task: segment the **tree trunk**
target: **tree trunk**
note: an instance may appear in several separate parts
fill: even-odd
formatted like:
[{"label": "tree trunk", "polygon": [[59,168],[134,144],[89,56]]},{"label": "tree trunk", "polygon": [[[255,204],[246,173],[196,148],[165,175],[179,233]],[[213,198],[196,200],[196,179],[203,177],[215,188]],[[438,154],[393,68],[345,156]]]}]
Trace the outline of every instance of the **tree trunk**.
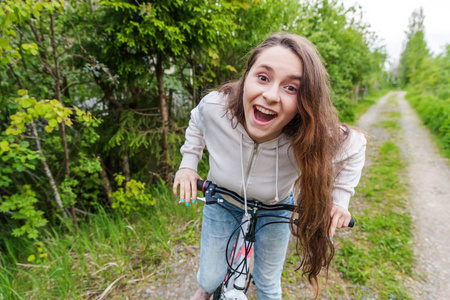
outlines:
[{"label": "tree trunk", "polygon": [[[50,14],[51,37],[52,41],[53,55],[55,67],[54,66],[54,71],[55,91],[56,99],[62,104],[60,80],[59,65],[58,57],[57,48],[54,29],[54,23],[53,14]],[[63,120],[60,124],[61,139],[62,141],[64,152],[64,161],[66,178],[68,179],[70,178],[69,157],[69,152],[67,144],[64,121]],[[77,229],[78,225],[75,212],[75,208],[73,204],[71,206],[71,215],[75,229],[75,233],[78,234]]]},{"label": "tree trunk", "polygon": [[124,174],[125,180],[123,183],[123,187],[126,188],[127,181],[128,182],[129,182],[131,178],[130,177],[130,173],[129,162],[128,155],[129,154],[125,153],[123,155],[122,165],[122,169]]},{"label": "tree trunk", "polygon": [[104,164],[104,163],[100,157],[98,157],[99,160],[101,164],[101,167],[100,176],[104,183],[103,184],[104,189],[105,189],[108,201],[111,207],[112,207],[113,203],[113,194],[110,183],[109,179],[106,172],[106,168]]},{"label": "tree trunk", "polygon": [[[57,186],[54,179],[52,174],[47,164],[45,159],[41,160],[42,164],[43,164],[44,170],[48,178],[53,192],[55,197],[55,200],[64,217],[67,217],[67,215],[61,200],[60,195],[58,191]],[[36,145],[38,149],[39,153],[42,158],[45,158],[40,143],[34,121],[32,121],[31,124],[32,134],[36,141]]]},{"label": "tree trunk", "polygon": [[358,83],[355,87],[354,99],[355,103],[358,103],[360,88],[360,84]]},{"label": "tree trunk", "polygon": [[167,139],[169,132],[169,116],[165,93],[164,92],[164,71],[162,65],[162,60],[163,58],[161,54],[157,55],[156,69],[157,83],[158,87],[160,106],[160,110],[162,123],[162,147],[163,151],[162,155],[163,177],[166,181],[170,181],[169,174],[170,170],[169,163],[169,148]]},{"label": "tree trunk", "polygon": [[173,107],[173,89],[170,89],[169,91],[169,95],[168,100],[169,98],[168,105],[168,112],[169,118],[173,118],[174,114],[172,109]]},{"label": "tree trunk", "polygon": [[197,93],[195,81],[195,68],[196,66],[195,61],[193,58],[192,69],[192,81],[193,95],[192,104],[192,108],[195,108],[197,104]]}]

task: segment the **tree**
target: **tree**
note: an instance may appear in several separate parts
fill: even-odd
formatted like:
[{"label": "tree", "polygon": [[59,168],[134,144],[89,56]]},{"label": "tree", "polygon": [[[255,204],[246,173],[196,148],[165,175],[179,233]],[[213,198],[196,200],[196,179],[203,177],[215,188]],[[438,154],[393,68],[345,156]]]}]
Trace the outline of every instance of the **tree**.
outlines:
[{"label": "tree", "polygon": [[[161,160],[164,177],[169,180],[170,166],[170,148],[169,139],[170,132],[168,104],[164,81],[165,73],[175,59],[191,53],[205,52],[215,57],[218,48],[223,47],[226,38],[230,35],[235,25],[233,21],[233,12],[236,8],[231,2],[225,1],[220,2],[199,0],[183,1],[179,0],[144,2],[117,0],[101,1],[97,10],[93,11],[95,20],[91,24],[96,24],[99,31],[89,44],[101,45],[101,49],[93,50],[97,53],[96,58],[106,64],[113,72],[117,72],[119,82],[124,82],[129,90],[133,90],[132,86],[136,84],[144,84],[137,78],[142,77],[153,81],[157,89],[156,95],[159,105],[160,122],[159,129],[154,131],[161,137]],[[130,107],[138,98],[135,93],[133,100],[121,103],[116,99],[111,101],[119,111]],[[140,100],[149,107],[154,105],[140,95]],[[106,85],[114,91],[120,87]],[[151,77],[147,76],[148,72],[156,76]]]},{"label": "tree", "polygon": [[[0,29],[4,37],[1,41],[2,53],[0,73],[3,79],[11,75],[7,85],[2,86],[1,115],[4,122],[1,128],[1,174],[0,186],[4,195],[1,200],[1,212],[10,213],[14,219],[26,219],[25,225],[14,231],[18,235],[27,233],[31,237],[37,237],[36,227],[43,226],[46,222],[42,208],[49,212],[53,209],[52,205],[44,204],[41,198],[45,198],[52,204],[45,190],[50,190],[56,205],[62,215],[66,217],[66,208],[71,207],[71,215],[76,228],[75,204],[79,196],[74,192],[77,181],[72,178],[69,163],[69,149],[67,141],[74,136],[66,132],[66,126],[71,127],[75,122],[82,132],[86,126],[97,125],[97,121],[92,122],[91,115],[75,107],[68,107],[71,103],[67,95],[69,87],[67,81],[68,72],[65,63],[70,43],[67,39],[61,38],[60,32],[64,15],[64,3],[57,1],[18,1],[12,0],[2,2],[2,9],[0,15]],[[63,180],[59,175],[58,168],[66,171]],[[44,197],[35,191],[36,187],[43,190]],[[42,169],[37,168],[36,162],[42,163]],[[52,133],[55,129],[59,130],[59,135]],[[64,161],[61,169],[60,167],[59,161]],[[22,202],[20,195],[25,195]],[[52,146],[47,145],[51,139]],[[76,164],[78,157],[72,161]]]},{"label": "tree", "polygon": [[427,45],[424,39],[424,18],[423,9],[421,8],[417,11],[415,10],[410,17],[409,22],[408,31],[406,32],[407,38],[405,47],[401,55],[399,69],[399,77],[400,83],[404,86],[409,84],[413,75],[420,67],[424,60],[428,55]]},{"label": "tree", "polygon": [[343,5],[334,0],[320,0],[306,3],[298,14],[298,18],[291,27],[293,32],[303,35],[315,44],[322,57],[327,70],[330,76],[333,103],[337,108],[342,120],[349,121],[353,120],[353,115],[351,98],[358,97],[360,86],[375,74],[381,72],[385,57],[379,49],[373,49],[369,47],[374,44],[377,38],[362,21],[362,17],[358,19],[351,17],[351,13],[356,13],[357,9],[353,7],[348,10],[344,9]]}]

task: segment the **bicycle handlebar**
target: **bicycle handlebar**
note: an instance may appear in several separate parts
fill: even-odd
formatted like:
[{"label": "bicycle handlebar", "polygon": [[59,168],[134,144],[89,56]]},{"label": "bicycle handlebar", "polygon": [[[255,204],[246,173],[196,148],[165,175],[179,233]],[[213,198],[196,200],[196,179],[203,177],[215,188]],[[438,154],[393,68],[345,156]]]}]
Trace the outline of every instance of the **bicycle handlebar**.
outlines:
[{"label": "bicycle handlebar", "polygon": [[[234,192],[218,186],[210,181],[198,179],[197,182],[197,190],[202,191],[205,196],[205,205],[213,204],[217,203],[217,200],[212,198],[216,192],[227,195],[231,197],[238,202],[244,206],[244,200],[241,196]],[[283,204],[268,205],[255,201],[251,200],[247,200],[247,206],[253,209],[256,207],[263,210],[286,210],[293,211],[296,207],[295,205]],[[355,224],[355,221],[352,217],[347,227],[353,228]]]}]

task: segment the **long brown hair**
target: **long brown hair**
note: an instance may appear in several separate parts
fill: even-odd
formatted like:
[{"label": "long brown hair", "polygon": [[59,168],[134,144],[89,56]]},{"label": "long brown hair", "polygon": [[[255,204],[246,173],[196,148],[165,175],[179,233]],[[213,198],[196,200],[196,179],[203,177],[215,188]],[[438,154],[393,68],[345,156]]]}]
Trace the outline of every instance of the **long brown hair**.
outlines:
[{"label": "long brown hair", "polygon": [[[339,122],[336,110],[330,99],[328,74],[314,45],[305,38],[292,34],[273,34],[254,49],[247,61],[245,73],[239,80],[224,85],[218,90],[228,95],[229,102],[228,109],[237,121],[244,124],[245,118],[243,103],[243,90],[246,78],[251,68],[261,53],[266,49],[276,46],[281,46],[290,50],[300,58],[303,68],[302,77],[297,97],[298,113],[285,127],[283,131],[292,138],[291,146],[294,152],[297,166],[301,169],[301,174],[296,180],[294,185],[297,208],[291,218],[290,228],[293,235],[297,237],[297,252],[300,258],[300,268],[314,289],[316,298],[319,292],[318,275],[324,266],[327,271],[334,253],[334,248],[329,239],[329,230],[331,219],[332,198],[331,194],[336,174],[332,162],[343,140],[348,133],[348,129]],[[296,217],[298,221],[293,224]]]}]

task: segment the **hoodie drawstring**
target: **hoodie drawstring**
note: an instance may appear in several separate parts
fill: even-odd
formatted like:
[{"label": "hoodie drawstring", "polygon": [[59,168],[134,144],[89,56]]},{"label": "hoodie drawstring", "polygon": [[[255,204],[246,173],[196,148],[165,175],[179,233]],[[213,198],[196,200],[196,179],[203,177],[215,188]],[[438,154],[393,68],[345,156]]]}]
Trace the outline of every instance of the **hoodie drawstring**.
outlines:
[{"label": "hoodie drawstring", "polygon": [[248,219],[249,217],[249,215],[247,209],[247,205],[246,186],[244,169],[243,150],[243,136],[241,133],[240,140],[240,149],[241,167],[241,175],[243,188],[244,204],[245,215]]},{"label": "hoodie drawstring", "polygon": [[275,201],[278,202],[279,202],[278,187],[279,168],[279,139],[277,140],[276,155],[276,188],[275,186],[276,192]]}]

